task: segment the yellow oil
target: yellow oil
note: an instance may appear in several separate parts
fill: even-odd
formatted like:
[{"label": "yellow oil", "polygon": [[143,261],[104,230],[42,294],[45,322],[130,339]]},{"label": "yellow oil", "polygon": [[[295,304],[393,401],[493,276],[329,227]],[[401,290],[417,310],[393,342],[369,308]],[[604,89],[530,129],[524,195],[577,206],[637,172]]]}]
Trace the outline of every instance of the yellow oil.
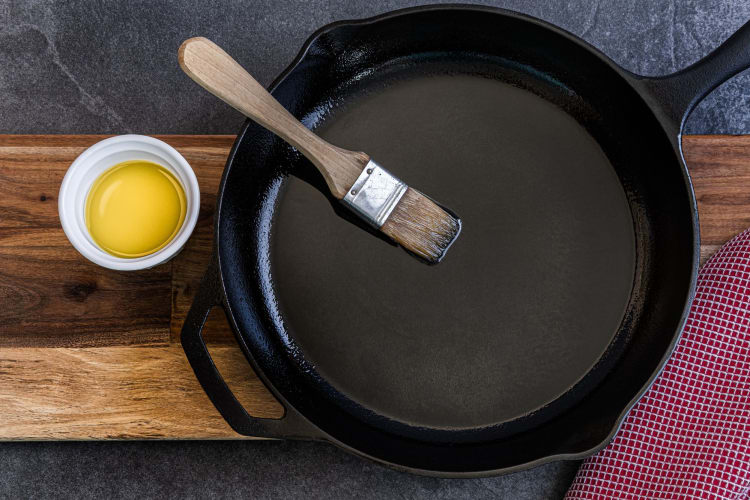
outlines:
[{"label": "yellow oil", "polygon": [[182,225],[186,215],[186,200],[184,190],[178,179],[166,167],[147,161],[135,160],[120,163],[101,174],[94,182],[87,196],[85,210],[86,225],[94,242],[111,255],[124,258],[135,258],[153,253],[164,247],[175,237]]}]

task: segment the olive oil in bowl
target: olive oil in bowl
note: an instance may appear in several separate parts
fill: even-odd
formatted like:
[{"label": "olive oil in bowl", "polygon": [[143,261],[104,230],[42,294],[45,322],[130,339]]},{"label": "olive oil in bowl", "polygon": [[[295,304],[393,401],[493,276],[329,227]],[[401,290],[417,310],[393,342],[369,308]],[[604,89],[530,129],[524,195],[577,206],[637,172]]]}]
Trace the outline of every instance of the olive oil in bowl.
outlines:
[{"label": "olive oil in bowl", "polygon": [[178,233],[185,219],[187,206],[184,188],[174,174],[163,166],[144,160],[133,160],[117,164],[100,175],[93,183],[86,198],[85,211],[85,221],[91,238],[103,250],[116,257],[127,258],[142,257],[156,252],[167,245]]}]

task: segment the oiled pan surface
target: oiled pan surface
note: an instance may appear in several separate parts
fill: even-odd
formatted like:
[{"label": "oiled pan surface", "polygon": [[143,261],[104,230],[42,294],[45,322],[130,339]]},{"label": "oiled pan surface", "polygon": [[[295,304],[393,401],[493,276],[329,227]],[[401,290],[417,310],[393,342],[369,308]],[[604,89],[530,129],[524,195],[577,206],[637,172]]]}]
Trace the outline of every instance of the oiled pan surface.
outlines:
[{"label": "oiled pan surface", "polygon": [[285,419],[271,422],[224,410],[248,425],[246,433],[274,437],[326,439],[349,450],[407,470],[450,476],[473,476],[506,472],[560,458],[582,458],[601,448],[614,433],[628,409],[659,372],[682,327],[697,273],[697,217],[695,202],[672,124],[648,99],[643,80],[621,70],[585,44],[560,30],[512,13],[485,7],[453,7],[410,10],[365,21],[336,23],[314,34],[293,64],[273,86],[273,94],[289,111],[336,144],[367,152],[405,180],[460,213],[465,231],[440,265],[430,268],[339,217],[324,194],[324,181],[308,161],[270,133],[248,120],[231,151],[217,200],[215,261],[226,313],[252,366],[288,410]]},{"label": "oiled pan surface", "polygon": [[[320,192],[292,175],[286,183],[271,230],[272,275],[285,326],[298,349],[297,360],[326,380],[338,394],[379,415],[418,427],[459,429],[501,424],[530,414],[561,398],[589,372],[616,336],[633,289],[636,256],[633,218],[623,186],[602,147],[579,122],[557,103],[566,99],[566,90],[539,78],[539,93],[506,83],[517,71],[485,60],[479,72],[470,60],[448,61],[422,61],[417,72],[409,62],[391,64],[358,81],[320,117],[308,117],[322,136],[341,147],[364,151],[407,182],[456,211],[463,219],[464,230],[443,263],[431,268],[338,217]],[[559,410],[586,395],[581,390]],[[534,86],[534,77],[524,76],[528,85]],[[554,93],[556,103],[542,96]]]}]

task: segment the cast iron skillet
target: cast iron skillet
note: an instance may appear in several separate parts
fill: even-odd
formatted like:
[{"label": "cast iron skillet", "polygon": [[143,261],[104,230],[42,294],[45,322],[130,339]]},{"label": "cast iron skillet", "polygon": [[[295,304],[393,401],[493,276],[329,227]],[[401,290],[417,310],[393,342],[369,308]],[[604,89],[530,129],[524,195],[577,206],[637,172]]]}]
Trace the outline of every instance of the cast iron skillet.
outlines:
[{"label": "cast iron skillet", "polygon": [[[630,74],[575,36],[535,19],[503,10],[473,6],[431,6],[399,11],[365,20],[333,23],[316,32],[270,90],[295,115],[338,146],[366,151],[398,175],[457,211],[464,221],[463,233],[443,263],[429,268],[339,217],[316,170],[290,147],[249,121],[244,125],[229,156],[218,193],[213,258],[182,331],[182,344],[197,377],[221,415],[240,434],[279,438],[320,439],[402,470],[442,476],[479,476],[508,472],[558,459],[580,458],[599,450],[612,438],[625,414],[659,373],[679,337],[694,291],[699,254],[698,222],[693,189],[681,154],[680,135],[686,114],[713,88],[750,65],[750,26],[745,26],[711,55],[679,73],[654,79]],[[223,382],[200,335],[207,314],[214,305],[222,305],[250,365],[287,410],[281,420],[260,419],[248,415]]]}]

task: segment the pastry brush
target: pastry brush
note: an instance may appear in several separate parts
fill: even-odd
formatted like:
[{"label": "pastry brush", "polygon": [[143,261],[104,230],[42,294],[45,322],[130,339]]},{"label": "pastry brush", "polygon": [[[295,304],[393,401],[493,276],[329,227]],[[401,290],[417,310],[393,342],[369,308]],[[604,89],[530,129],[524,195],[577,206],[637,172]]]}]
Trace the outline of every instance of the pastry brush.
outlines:
[{"label": "pastry brush", "polygon": [[375,162],[365,153],[346,150],[328,143],[307,128],[292,115],[245,70],[221,48],[206,38],[198,37],[186,40],[178,50],[179,63],[185,73],[204,88],[246,116],[277,135],[293,146],[309,159],[322,174],[332,194],[360,217],[408,251],[430,263],[439,263],[461,230],[460,220],[449,213],[428,197],[403,182]]}]

